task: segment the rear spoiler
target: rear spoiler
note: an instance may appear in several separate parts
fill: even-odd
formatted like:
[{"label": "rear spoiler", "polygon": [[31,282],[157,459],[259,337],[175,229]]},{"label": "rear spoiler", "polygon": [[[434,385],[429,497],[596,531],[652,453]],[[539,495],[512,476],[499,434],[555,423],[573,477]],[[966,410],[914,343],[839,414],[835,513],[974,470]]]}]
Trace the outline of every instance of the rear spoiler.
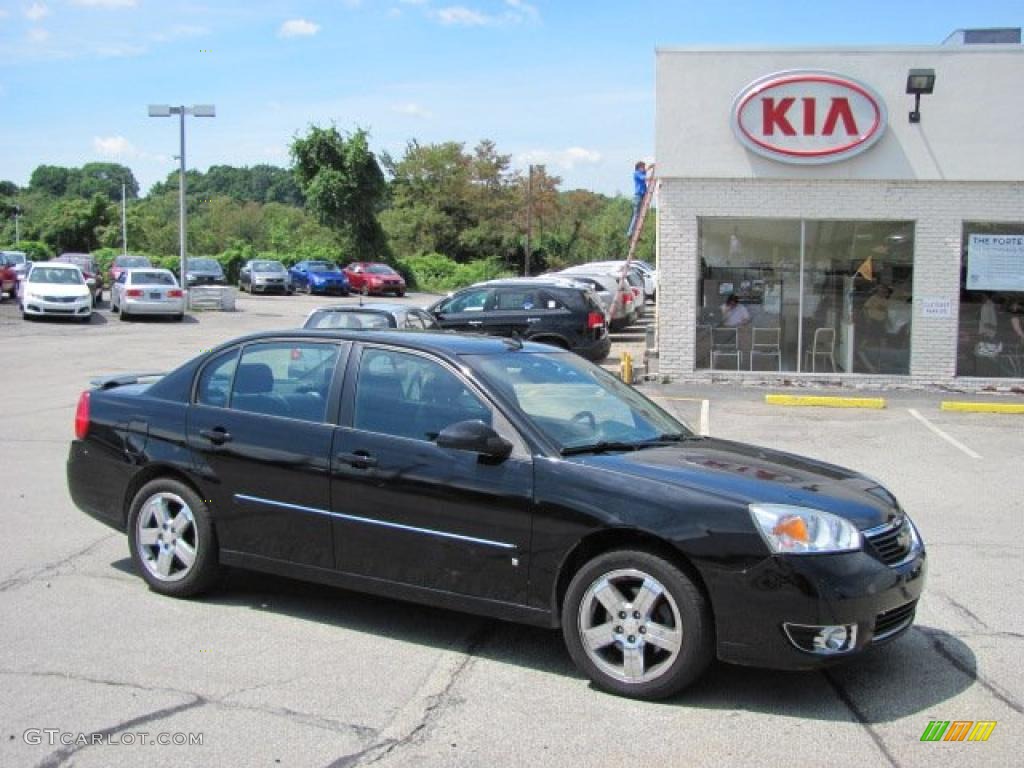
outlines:
[{"label": "rear spoiler", "polygon": [[97,389],[106,390],[118,387],[147,382],[158,379],[166,375],[166,372],[152,372],[150,373],[132,373],[116,374],[94,378],[90,380],[90,385]]}]

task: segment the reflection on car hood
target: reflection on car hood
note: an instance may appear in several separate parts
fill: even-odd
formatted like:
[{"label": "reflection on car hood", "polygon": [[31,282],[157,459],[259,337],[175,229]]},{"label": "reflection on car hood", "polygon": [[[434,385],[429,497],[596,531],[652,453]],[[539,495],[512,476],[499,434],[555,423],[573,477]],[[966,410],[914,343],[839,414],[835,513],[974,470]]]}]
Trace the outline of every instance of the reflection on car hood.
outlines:
[{"label": "reflection on car hood", "polygon": [[899,514],[898,502],[884,487],[856,472],[809,458],[770,449],[706,437],[662,447],[622,453],[573,456],[571,461],[701,491],[741,503],[782,503],[824,510],[848,519],[862,530],[886,523]]},{"label": "reflection on car hood", "polygon": [[28,290],[31,294],[43,296],[66,297],[79,297],[83,298],[89,296],[89,290],[87,284],[70,284],[31,282],[28,285]]}]

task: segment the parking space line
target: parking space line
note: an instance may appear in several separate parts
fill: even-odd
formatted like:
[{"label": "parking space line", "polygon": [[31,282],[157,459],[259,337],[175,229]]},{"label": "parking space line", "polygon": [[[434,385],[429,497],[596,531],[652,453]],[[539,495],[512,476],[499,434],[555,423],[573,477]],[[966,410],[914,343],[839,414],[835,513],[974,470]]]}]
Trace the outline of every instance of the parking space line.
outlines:
[{"label": "parking space line", "polygon": [[685,397],[661,396],[651,395],[652,399],[665,401],[682,402],[697,402],[701,403],[698,429],[698,434],[702,436],[709,436],[710,432],[710,399]]},{"label": "parking space line", "polygon": [[910,414],[923,424],[931,431],[963,452],[973,459],[982,459],[981,455],[966,446],[933,424],[915,409],[909,408],[908,410]]}]

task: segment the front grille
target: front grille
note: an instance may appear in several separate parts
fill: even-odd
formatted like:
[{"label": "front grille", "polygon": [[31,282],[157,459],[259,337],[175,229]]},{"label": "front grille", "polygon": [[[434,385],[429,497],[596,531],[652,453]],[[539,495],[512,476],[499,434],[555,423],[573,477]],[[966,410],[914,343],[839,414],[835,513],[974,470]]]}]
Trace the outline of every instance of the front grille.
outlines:
[{"label": "front grille", "polygon": [[52,303],[72,303],[76,301],[76,297],[58,296],[43,296],[40,298],[44,301]]},{"label": "front grille", "polygon": [[866,539],[880,560],[887,565],[896,565],[905,560],[913,546],[913,536],[907,516],[902,516],[898,521],[871,529],[863,532]]},{"label": "front grille", "polygon": [[917,601],[913,601],[897,608],[878,614],[875,621],[873,642],[878,642],[896,633],[910,625],[914,619]]}]

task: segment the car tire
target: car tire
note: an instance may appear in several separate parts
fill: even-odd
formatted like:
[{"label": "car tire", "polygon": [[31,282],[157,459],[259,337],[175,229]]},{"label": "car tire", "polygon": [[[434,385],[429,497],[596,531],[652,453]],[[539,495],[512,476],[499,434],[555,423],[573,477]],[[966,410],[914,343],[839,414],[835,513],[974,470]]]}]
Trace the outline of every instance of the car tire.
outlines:
[{"label": "car tire", "polygon": [[123,307],[119,309],[119,318],[121,322],[129,320],[129,314]]},{"label": "car tire", "polygon": [[597,687],[610,693],[645,700],[659,700],[673,695],[692,683],[706,670],[714,655],[714,639],[711,613],[705,597],[688,575],[668,560],[646,551],[625,549],[607,552],[587,562],[573,577],[562,604],[562,629],[567,648],[576,665]]},{"label": "car tire", "polygon": [[184,318],[184,313],[180,313],[172,316],[173,321],[178,322],[182,322]]},{"label": "car tire", "polygon": [[360,295],[365,296],[369,296],[370,294],[369,288],[365,283],[359,290]]},{"label": "car tire", "polygon": [[400,290],[396,292],[397,297],[404,297],[406,293],[404,290]]},{"label": "car tire", "polygon": [[221,572],[217,540],[206,505],[188,485],[171,478],[158,478],[146,484],[136,493],[130,508],[127,527],[132,560],[150,589],[161,594],[176,597],[190,597],[207,591],[215,584]]}]

